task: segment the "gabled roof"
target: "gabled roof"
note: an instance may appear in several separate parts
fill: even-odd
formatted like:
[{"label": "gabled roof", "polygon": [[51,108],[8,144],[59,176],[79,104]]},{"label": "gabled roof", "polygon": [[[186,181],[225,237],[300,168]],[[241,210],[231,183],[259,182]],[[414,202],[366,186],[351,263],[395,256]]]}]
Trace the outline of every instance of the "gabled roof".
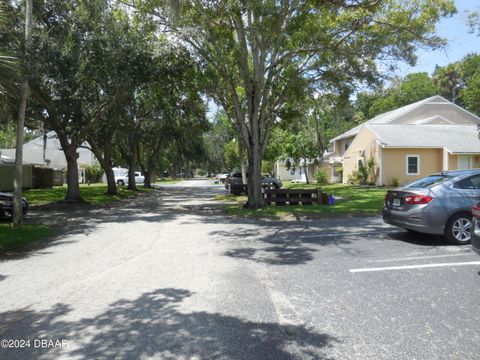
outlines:
[{"label": "gabled roof", "polygon": [[[44,165],[47,163],[48,166],[55,169],[63,169],[67,167],[66,159],[59,140],[55,132],[52,131],[47,133],[46,141],[45,145],[43,136],[40,136],[24,144],[23,149],[23,159],[25,163],[37,165]],[[78,148],[77,153],[79,154],[78,161],[79,164],[85,164],[92,165],[94,161],[94,157],[91,151],[85,148]],[[15,149],[0,149],[3,154],[15,160]],[[82,145],[87,146],[89,145],[86,141]],[[44,144],[45,146],[45,155],[44,152]]]},{"label": "gabled roof", "polygon": [[407,148],[445,148],[451,153],[460,153],[480,154],[480,141],[478,134],[477,126],[473,125],[432,125],[428,124],[418,125],[399,125],[393,124],[388,126],[377,124],[367,124],[366,128],[373,132],[376,136],[382,147]]},{"label": "gabled roof", "polygon": [[[458,112],[462,113],[470,118],[472,123],[480,124],[480,118],[440,96],[437,95],[411,104],[405,106],[379,115],[343,133],[330,141],[331,142],[351,137],[356,135],[367,125],[392,125],[406,115],[419,108],[426,105],[446,105]],[[435,116],[429,115],[424,117],[412,119],[409,123],[407,119],[407,123],[414,125],[415,124],[427,124],[436,118],[442,117],[444,123],[453,123],[453,122],[440,114],[434,115]],[[406,120],[402,120],[404,124]]]},{"label": "gabled roof", "polygon": [[14,158],[12,158],[4,154],[0,151],[0,164],[14,164]]}]

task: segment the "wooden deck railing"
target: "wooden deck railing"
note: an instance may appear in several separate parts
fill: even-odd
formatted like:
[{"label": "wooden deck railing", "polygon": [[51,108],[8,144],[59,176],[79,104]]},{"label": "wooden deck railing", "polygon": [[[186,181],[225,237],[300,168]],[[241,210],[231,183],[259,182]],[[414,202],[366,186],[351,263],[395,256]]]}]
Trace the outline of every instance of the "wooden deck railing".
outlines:
[{"label": "wooden deck railing", "polygon": [[268,205],[272,204],[281,205],[300,205],[325,204],[329,204],[329,199],[328,195],[322,192],[320,188],[314,189],[268,189],[264,190],[265,202]]}]

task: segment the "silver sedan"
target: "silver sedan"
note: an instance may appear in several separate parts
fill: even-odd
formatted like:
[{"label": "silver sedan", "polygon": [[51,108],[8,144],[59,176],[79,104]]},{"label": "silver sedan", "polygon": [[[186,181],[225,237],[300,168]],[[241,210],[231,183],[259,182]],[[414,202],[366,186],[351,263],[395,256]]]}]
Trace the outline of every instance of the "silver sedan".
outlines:
[{"label": "silver sedan", "polygon": [[383,218],[386,223],[417,232],[443,235],[448,242],[455,244],[469,244],[471,239],[470,232],[472,225],[472,206],[480,200],[480,170],[470,170],[447,171],[432,175],[413,182],[403,187],[387,191],[383,212]]}]

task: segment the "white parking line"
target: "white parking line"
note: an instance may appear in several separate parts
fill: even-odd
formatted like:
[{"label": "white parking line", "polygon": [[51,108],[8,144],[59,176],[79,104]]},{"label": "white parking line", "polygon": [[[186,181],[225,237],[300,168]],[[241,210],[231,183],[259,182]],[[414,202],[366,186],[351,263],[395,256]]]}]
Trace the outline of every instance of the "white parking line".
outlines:
[{"label": "white parking line", "polygon": [[387,267],[369,268],[349,269],[350,273],[371,272],[385,271],[398,270],[405,270],[412,269],[429,268],[440,267],[457,266],[480,265],[480,261],[475,261],[471,262],[467,262],[447,263],[425,264],[417,265],[395,266]]},{"label": "white parking line", "polygon": [[472,252],[464,252],[466,253],[450,254],[439,255],[421,256],[415,257],[395,258],[390,259],[374,260],[368,260],[367,263],[374,263],[393,262],[398,261],[415,260],[426,259],[435,258],[450,257],[467,256],[471,256],[476,255]]},{"label": "white parking line", "polygon": [[388,229],[386,230],[364,231],[360,232],[346,232],[342,233],[326,234],[306,235],[300,235],[300,238],[304,238],[323,237],[332,237],[346,235],[356,235],[371,234],[389,232],[396,229]]}]

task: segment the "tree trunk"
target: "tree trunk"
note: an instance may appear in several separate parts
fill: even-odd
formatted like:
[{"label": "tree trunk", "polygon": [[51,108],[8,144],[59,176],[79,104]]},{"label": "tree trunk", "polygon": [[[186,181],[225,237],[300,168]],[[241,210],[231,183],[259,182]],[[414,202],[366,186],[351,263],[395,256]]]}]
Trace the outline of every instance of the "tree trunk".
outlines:
[{"label": "tree trunk", "polygon": [[138,143],[135,138],[133,134],[132,135],[129,140],[129,147],[128,151],[131,153],[129,153],[128,162],[129,167],[128,174],[128,185],[127,189],[133,191],[137,191],[136,183],[135,178],[135,172],[137,165],[138,153],[139,155],[138,147]]},{"label": "tree trunk", "polygon": [[112,169],[112,136],[106,136],[103,145],[103,150],[96,146],[97,143],[92,140],[88,142],[91,144],[91,150],[99,162],[103,170],[104,170],[107,182],[107,195],[118,195],[117,186],[115,180],[115,175]]},{"label": "tree trunk", "polygon": [[97,156],[105,173],[107,182],[107,195],[118,195],[117,186],[115,180],[115,175],[112,168],[112,143],[113,133],[107,136],[103,145],[103,159],[101,162],[99,156]]},{"label": "tree trunk", "polygon": [[152,172],[149,170],[145,170],[143,176],[144,174],[144,187],[147,188],[152,188],[151,182],[152,178]]},{"label": "tree trunk", "polygon": [[81,197],[80,191],[78,171],[78,165],[77,160],[79,156],[74,145],[71,145],[68,149],[63,149],[66,157],[67,165],[67,193],[65,199],[66,202],[71,202],[84,201]]},{"label": "tree trunk", "polygon": [[107,183],[107,195],[118,195],[117,186],[115,180],[115,175],[112,168],[112,139],[110,136],[109,141],[104,142],[104,155],[102,165],[103,169],[105,172]]},{"label": "tree trunk", "polygon": [[133,168],[129,168],[128,173],[128,184],[127,189],[132,191],[136,191],[137,189],[135,179],[135,169]]},{"label": "tree trunk", "polygon": [[241,169],[242,183],[247,185],[248,181],[245,164],[245,160],[244,147],[241,139],[239,137],[238,142],[238,146],[239,160]]},{"label": "tree trunk", "polygon": [[132,154],[129,162],[128,179],[128,185],[127,189],[129,190],[136,191],[137,189],[135,179],[135,171],[136,163],[135,158],[136,160],[136,155]]},{"label": "tree trunk", "polygon": [[249,172],[248,181],[248,207],[256,209],[257,208],[261,208],[264,206],[264,202],[262,190],[261,175],[261,156],[262,152],[260,146],[258,142],[252,141],[248,150],[248,174]]},{"label": "tree trunk", "polygon": [[320,126],[320,118],[318,114],[316,117],[316,137],[317,143],[316,141],[317,149],[318,160],[320,163],[323,159],[324,147],[325,147],[323,142],[321,129]]},{"label": "tree trunk", "polygon": [[308,172],[308,168],[307,161],[304,157],[304,171],[306,180],[306,184],[309,184]]},{"label": "tree trunk", "polygon": [[28,81],[26,78],[22,80],[21,89],[21,97],[17,120],[16,139],[15,164],[13,191],[13,219],[12,219],[14,226],[21,226],[23,221],[22,189],[23,185],[23,154],[24,132],[24,124],[27,100],[29,90]]},{"label": "tree trunk", "polygon": [[117,187],[115,180],[115,176],[111,165],[103,167],[103,168],[105,172],[107,183],[107,194],[110,195],[116,195],[118,194]]},{"label": "tree trunk", "polygon": [[22,189],[23,187],[23,154],[24,132],[24,127],[26,107],[29,94],[28,73],[28,59],[29,53],[32,43],[32,4],[32,0],[26,0],[25,27],[25,47],[22,79],[21,86],[20,102],[19,107],[17,121],[16,140],[15,165],[13,190],[13,219],[12,219],[14,226],[21,226],[23,219]]}]

